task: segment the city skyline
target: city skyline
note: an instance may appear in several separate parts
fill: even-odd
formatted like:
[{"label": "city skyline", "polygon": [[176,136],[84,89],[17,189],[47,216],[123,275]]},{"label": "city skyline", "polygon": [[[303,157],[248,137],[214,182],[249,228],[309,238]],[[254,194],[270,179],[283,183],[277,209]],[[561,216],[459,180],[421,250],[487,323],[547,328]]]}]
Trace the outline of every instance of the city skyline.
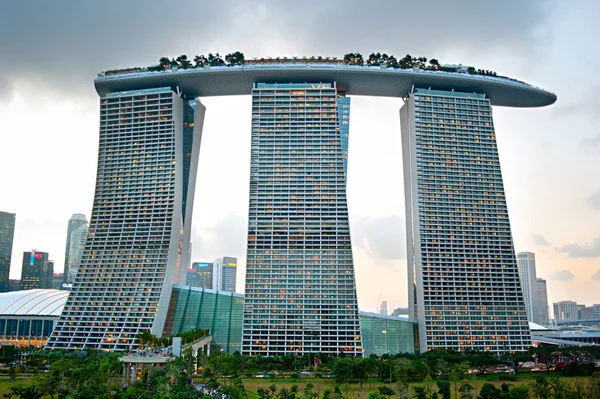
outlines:
[{"label": "city skyline", "polygon": [[[439,57],[448,62],[479,66],[556,91],[561,98],[555,106],[538,110],[493,110],[516,250],[536,252],[539,275],[547,279],[549,302],[566,299],[588,304],[598,303],[593,287],[600,275],[598,266],[600,211],[598,178],[592,173],[600,160],[600,136],[593,123],[595,117],[589,89],[599,83],[592,73],[598,64],[597,54],[589,54],[585,40],[594,30],[584,1],[569,6],[559,3],[552,11],[532,3],[522,9],[510,3],[488,20],[482,17],[490,13],[475,6],[468,11],[470,25],[481,30],[474,39],[455,31],[461,45],[432,44],[431,36],[387,40],[384,34],[367,36],[368,30],[354,28],[329,44],[320,43],[311,33],[292,41],[280,22],[248,33],[248,39],[240,40],[238,30],[208,41],[196,38],[175,43],[165,40],[129,53],[126,43],[120,49],[99,51],[100,57],[91,57],[85,62],[78,59],[59,60],[52,53],[35,63],[13,68],[11,62],[25,57],[8,43],[0,44],[0,53],[7,64],[0,86],[7,88],[0,101],[0,115],[6,123],[1,135],[3,142],[1,167],[5,170],[21,170],[15,177],[6,175],[6,183],[15,190],[0,200],[0,210],[17,214],[11,277],[20,276],[19,254],[32,248],[44,248],[59,262],[64,250],[64,224],[72,212],[90,214],[93,194],[98,128],[98,107],[90,79],[100,70],[114,67],[155,63],[159,57],[240,49],[250,56],[313,54],[338,55],[348,51],[386,51],[401,57],[406,53]],[[353,127],[349,152],[348,195],[360,308],[375,310],[381,293],[396,307],[407,305],[402,183],[391,184],[385,179],[372,179],[378,169],[401,175],[397,115],[401,100],[352,98]],[[247,98],[208,99],[202,101],[212,110],[207,121],[199,171],[192,260],[209,259],[229,252],[245,265],[245,221],[250,117]],[[65,192],[69,186],[60,176],[75,175],[81,186],[48,214],[37,198],[28,198],[21,181],[40,181],[46,192]],[[261,3],[251,10],[237,2],[229,4],[237,15],[278,22],[278,15],[295,20],[275,4]],[[16,148],[27,145],[32,153],[53,149],[55,163],[42,169],[25,165],[12,154]],[[209,176],[206,170],[219,163],[228,141],[240,143],[227,154],[229,165]],[[232,182],[238,195],[213,198],[200,194],[224,189],[222,181]],[[582,61],[577,74],[566,73],[561,57],[568,53]],[[44,124],[31,120],[27,126],[21,125],[33,101]],[[72,145],[82,149],[72,162],[63,163]],[[391,6],[378,10],[377,15],[402,15]],[[85,41],[86,45],[97,42],[93,23]],[[519,16],[513,29],[505,30],[509,14]],[[390,142],[386,149],[374,144],[376,140]],[[369,18],[374,14],[363,8],[361,18]],[[10,30],[10,11],[3,26]],[[347,20],[358,21],[355,15],[344,14]],[[575,31],[566,34],[565,29],[577,25]],[[385,281],[377,281],[376,275],[386,275]],[[482,41],[489,47],[479,52]],[[63,65],[74,73],[64,74]],[[220,9],[212,11],[226,15],[230,14]],[[443,35],[433,27],[433,35]],[[81,47],[80,54],[91,52]],[[57,133],[48,138],[48,130]]]}]

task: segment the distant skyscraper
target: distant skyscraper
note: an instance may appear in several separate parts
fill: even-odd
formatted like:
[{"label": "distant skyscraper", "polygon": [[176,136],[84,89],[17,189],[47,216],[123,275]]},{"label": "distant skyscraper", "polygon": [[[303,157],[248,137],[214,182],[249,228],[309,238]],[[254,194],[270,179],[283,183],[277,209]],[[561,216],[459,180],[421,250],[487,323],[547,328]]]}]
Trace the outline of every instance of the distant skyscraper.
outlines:
[{"label": "distant skyscraper", "polygon": [[573,301],[561,301],[553,304],[554,316],[555,320],[559,320],[572,321],[578,320],[578,310],[577,303]]},{"label": "distant skyscraper", "polygon": [[60,290],[63,286],[64,283],[65,285],[65,280],[64,273],[54,273],[52,283],[52,288],[58,290]]},{"label": "distant skyscraper", "polygon": [[70,254],[71,248],[71,236],[74,230],[83,225],[87,225],[87,221],[86,216],[82,214],[77,213],[72,215],[68,222],[68,226],[66,242],[64,267],[65,277],[66,279],[69,276],[67,272],[69,269]]},{"label": "distant skyscraper", "polygon": [[9,292],[9,281],[11,257],[13,244],[14,233],[16,214],[0,212],[0,292]]},{"label": "distant skyscraper", "polygon": [[10,279],[9,282],[9,292],[12,292],[20,290],[20,280],[18,279]]},{"label": "distant skyscraper", "polygon": [[222,257],[224,258],[219,258],[213,262],[215,270],[216,283],[213,287],[219,291],[234,292],[236,291],[237,259],[238,258],[228,257]]},{"label": "distant skyscraper", "polygon": [[48,253],[31,250],[33,251],[23,253],[23,258],[20,290],[37,289],[52,289],[54,262],[48,259]]},{"label": "distant skyscraper", "polygon": [[89,227],[86,222],[73,230],[70,237],[70,246],[67,266],[64,271],[65,275],[64,277],[66,282],[72,283],[74,280],[81,262],[84,248],[88,233]]},{"label": "distant skyscraper", "polygon": [[386,300],[382,300],[384,301],[381,301],[379,309],[379,314],[383,315],[387,315],[388,313],[388,304]]},{"label": "distant skyscraper", "polygon": [[593,319],[594,317],[594,311],[592,306],[588,307],[585,305],[578,305],[578,319],[581,320],[586,320]]},{"label": "distant skyscraper", "polygon": [[201,262],[194,262],[191,269],[189,269],[187,274],[186,285],[194,287],[209,289],[213,289],[214,285],[214,267],[213,263]]},{"label": "distant skyscraper", "polygon": [[535,254],[530,252],[521,252],[517,254],[517,262],[521,287],[527,312],[528,320],[535,323],[542,324],[539,319],[539,298],[537,294],[537,280],[536,271]]},{"label": "distant skyscraper", "polygon": [[169,87],[160,87],[143,90],[123,91],[117,88],[100,99],[100,126],[97,177],[92,216],[81,262],[68,299],[46,348],[91,348],[105,350],[127,350],[136,344],[136,334],[147,331],[158,336],[162,335],[171,297],[173,283],[184,282],[187,273],[192,212],[198,156],[205,108],[200,102],[189,98]]},{"label": "distant skyscraper", "polygon": [[592,304],[593,313],[593,317],[596,319],[600,319],[600,304],[594,304],[593,306]]},{"label": "distant skyscraper", "polygon": [[347,147],[347,107],[349,101],[332,83],[257,83],[252,92],[252,117],[249,219],[242,354],[275,355],[312,352],[362,354],[362,350],[346,195],[345,154]]},{"label": "distant skyscraper", "polygon": [[409,305],[412,317],[418,318],[421,351],[439,348],[458,350],[482,350],[496,352],[522,351],[531,345],[531,340],[513,245],[493,123],[491,105],[485,94],[465,93],[452,91],[413,89],[400,112],[402,132],[407,229],[409,284]]},{"label": "distant skyscraper", "polygon": [[536,289],[538,301],[538,320],[536,323],[544,325],[549,323],[549,307],[547,293],[547,287],[546,280],[540,278],[536,278]]}]

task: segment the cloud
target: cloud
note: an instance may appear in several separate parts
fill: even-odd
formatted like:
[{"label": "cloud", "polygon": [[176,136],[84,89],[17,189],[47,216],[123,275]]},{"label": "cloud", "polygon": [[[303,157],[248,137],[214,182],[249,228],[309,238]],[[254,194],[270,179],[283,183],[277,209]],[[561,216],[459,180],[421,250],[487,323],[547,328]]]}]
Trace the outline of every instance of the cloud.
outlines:
[{"label": "cloud", "polygon": [[583,147],[583,150],[587,153],[596,153],[600,154],[600,133],[599,135],[595,137],[582,139],[580,142],[581,147]]},{"label": "cloud", "polygon": [[532,237],[533,240],[536,245],[543,246],[547,246],[551,245],[543,236],[538,234],[534,234]]},{"label": "cloud", "polygon": [[567,253],[570,258],[591,258],[600,257],[600,237],[597,237],[590,242],[585,244],[571,244],[565,245],[559,248],[559,252]]},{"label": "cloud", "polygon": [[354,226],[352,226],[353,240],[354,245],[365,250],[366,253],[377,260],[398,260],[406,258],[405,244],[405,224],[402,217],[395,215],[373,218],[366,217],[360,218]]},{"label": "cloud", "polygon": [[591,195],[586,199],[586,203],[593,208],[596,209],[600,210],[600,190],[597,191],[597,192]]},{"label": "cloud", "polygon": [[[0,67],[9,82],[17,83],[33,75],[44,78],[44,83],[74,93],[94,91],[90,80],[101,70],[154,64],[162,55],[173,57],[183,53],[190,55],[241,50],[248,56],[323,55],[340,56],[349,51],[382,51],[402,56],[407,52],[439,58],[452,49],[477,55],[484,49],[490,52],[510,49],[513,63],[517,57],[534,57],[533,49],[546,38],[539,35],[535,27],[544,26],[548,14],[543,1],[506,0],[502,2],[483,2],[479,0],[465,0],[457,2],[422,1],[416,2],[378,1],[375,6],[368,2],[355,0],[284,2],[273,0],[259,0],[249,3],[243,0],[222,0],[217,2],[157,1],[135,0],[117,3],[84,2],[76,0],[56,2],[38,1],[33,3],[13,1],[3,5],[0,17]],[[419,32],[419,41],[400,32]],[[448,20],[454,22],[449,32]],[[450,63],[460,60],[446,60]]]},{"label": "cloud", "polygon": [[550,274],[549,279],[550,280],[565,281],[569,281],[574,279],[574,276],[570,271],[566,270],[560,270],[562,271],[557,271]]},{"label": "cloud", "polygon": [[599,270],[593,275],[592,276],[592,280],[600,280],[600,270]]},{"label": "cloud", "polygon": [[203,227],[194,228],[191,239],[192,243],[193,261],[209,261],[214,258],[225,256],[231,256],[239,258],[244,258],[246,253],[247,235],[247,218],[238,213],[233,212],[228,214],[214,225]]}]

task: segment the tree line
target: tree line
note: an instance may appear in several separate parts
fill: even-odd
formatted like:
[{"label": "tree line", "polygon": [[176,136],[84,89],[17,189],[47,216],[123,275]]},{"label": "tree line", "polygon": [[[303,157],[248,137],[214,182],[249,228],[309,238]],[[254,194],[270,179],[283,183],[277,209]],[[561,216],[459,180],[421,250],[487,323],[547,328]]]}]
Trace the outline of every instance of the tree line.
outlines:
[{"label": "tree line", "polygon": [[[435,58],[429,59],[425,57],[415,57],[408,54],[399,59],[393,55],[385,53],[371,53],[366,59],[362,54],[358,53],[348,53],[341,59],[317,56],[308,58],[290,57],[279,57],[271,59],[255,59],[250,63],[294,63],[298,62],[317,63],[325,62],[364,66],[375,66],[398,69],[412,69],[416,68],[424,70],[452,72],[465,72],[469,74],[491,76],[497,76],[496,72],[480,69],[470,66],[463,70],[455,66],[444,66]],[[197,55],[191,58],[184,54],[174,58],[160,57],[158,64],[145,68],[149,71],[162,71],[172,69],[189,69],[216,66],[239,66],[247,63],[244,54],[238,50],[223,56],[218,53],[205,55]],[[129,72],[136,72],[142,70],[141,68],[123,70]],[[120,71],[108,71],[109,74]]]},{"label": "tree line", "polygon": [[[600,373],[593,368],[600,357],[598,347],[555,348],[541,347],[528,352],[497,356],[487,352],[459,352],[436,350],[421,354],[390,355],[363,357],[339,356],[323,354],[271,356],[246,356],[215,351],[209,356],[201,353],[195,359],[190,348],[164,368],[147,367],[135,384],[124,384],[119,353],[108,353],[91,350],[75,351],[41,351],[28,355],[21,369],[35,375],[32,386],[26,387],[13,386],[6,398],[56,397],[63,398],[182,398],[228,399],[355,399],[356,389],[370,391],[369,399],[415,398],[420,399],[523,399],[528,398],[553,399],[600,398]],[[490,383],[481,384],[488,376],[483,375],[501,364],[512,365],[519,374],[519,365],[530,360],[554,365],[564,361],[563,375],[592,376],[585,379],[575,378],[568,382],[554,374],[538,373],[539,377],[529,384],[511,385],[519,375],[497,374],[493,378],[507,381],[500,388]],[[257,374],[270,378],[309,382],[304,388],[285,386],[279,388],[274,384],[249,395],[243,384],[248,378],[256,378]],[[194,378],[197,385],[189,383]]]}]

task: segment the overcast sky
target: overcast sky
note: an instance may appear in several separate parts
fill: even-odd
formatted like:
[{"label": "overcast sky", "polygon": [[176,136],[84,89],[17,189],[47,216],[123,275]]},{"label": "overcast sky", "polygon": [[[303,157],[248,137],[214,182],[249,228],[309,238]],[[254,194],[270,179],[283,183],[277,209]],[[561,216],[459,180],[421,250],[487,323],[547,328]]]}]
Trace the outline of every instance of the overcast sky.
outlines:
[{"label": "overcast sky", "polygon": [[[242,51],[247,58],[275,56],[338,56],[357,51],[365,55],[378,51],[402,57],[407,53],[492,70],[558,93],[558,103],[541,109],[494,108],[494,119],[516,251],[536,252],[538,276],[548,279],[549,301],[572,300],[587,304],[600,303],[600,105],[600,61],[598,23],[600,19],[599,0],[456,0],[452,1],[356,0],[253,1],[235,0],[177,2],[173,1],[3,1],[0,5],[0,211],[18,213],[10,278],[20,278],[22,252],[34,249],[49,252],[59,271],[63,266],[67,222],[72,213],[91,214],[97,158],[99,102],[92,79],[102,70],[155,64],[160,57]],[[360,309],[374,311],[382,298],[394,307],[407,305],[404,208],[399,113],[402,100],[352,96],[348,183],[350,217]],[[223,255],[236,256],[244,266],[247,225],[251,97],[202,98],[207,110],[199,166],[193,224],[193,261],[210,261]],[[239,267],[238,290],[243,288],[244,267]]]}]

